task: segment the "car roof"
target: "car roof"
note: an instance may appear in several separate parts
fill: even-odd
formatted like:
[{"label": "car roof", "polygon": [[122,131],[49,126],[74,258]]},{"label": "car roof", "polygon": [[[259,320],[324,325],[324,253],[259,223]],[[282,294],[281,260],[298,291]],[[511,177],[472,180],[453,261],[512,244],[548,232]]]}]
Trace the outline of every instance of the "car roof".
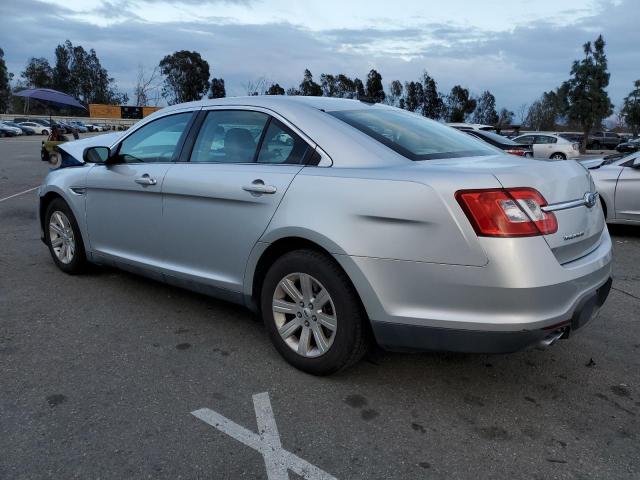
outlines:
[{"label": "car roof", "polygon": [[198,101],[178,104],[164,108],[158,111],[165,113],[172,110],[182,109],[190,107],[197,108],[204,108],[212,106],[249,106],[273,109],[286,116],[286,112],[292,112],[307,109],[312,109],[324,111],[334,111],[373,108],[382,108],[386,109],[391,107],[381,104],[364,102],[359,100],[325,97],[303,96],[261,95],[259,96],[229,97],[217,99],[206,99]]}]

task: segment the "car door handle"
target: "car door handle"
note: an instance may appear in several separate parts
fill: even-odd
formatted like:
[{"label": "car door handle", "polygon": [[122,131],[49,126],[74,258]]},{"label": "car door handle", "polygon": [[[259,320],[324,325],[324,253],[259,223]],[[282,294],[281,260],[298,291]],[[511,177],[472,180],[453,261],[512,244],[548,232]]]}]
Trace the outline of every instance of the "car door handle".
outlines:
[{"label": "car door handle", "polygon": [[267,185],[266,186],[262,180],[257,179],[252,182],[252,184],[243,186],[242,189],[253,194],[272,194],[276,193],[277,189],[275,186]]},{"label": "car door handle", "polygon": [[157,184],[157,180],[155,178],[151,178],[148,174],[146,174],[141,177],[135,179],[135,182],[141,185],[145,185],[146,186],[151,185],[155,185]]}]

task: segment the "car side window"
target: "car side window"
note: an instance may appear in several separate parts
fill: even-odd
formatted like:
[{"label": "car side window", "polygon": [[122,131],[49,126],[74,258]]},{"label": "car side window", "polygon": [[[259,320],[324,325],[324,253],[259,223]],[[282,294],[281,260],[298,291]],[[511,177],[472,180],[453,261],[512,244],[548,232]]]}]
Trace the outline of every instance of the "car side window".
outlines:
[{"label": "car side window", "polygon": [[534,143],[541,144],[549,144],[556,143],[557,139],[554,137],[543,135],[536,137],[536,142]]},{"label": "car side window", "polygon": [[179,148],[186,133],[187,127],[194,112],[188,112],[162,117],[145,125],[126,138],[121,144],[118,153],[119,161],[126,163],[163,163],[176,161],[180,153]]},{"label": "car side window", "polygon": [[196,163],[250,163],[254,162],[258,146],[269,118],[266,114],[254,111],[232,110],[208,111],[195,143],[190,161]]},{"label": "car side window", "polygon": [[258,158],[258,163],[284,164],[301,164],[309,148],[308,144],[292,131],[279,121],[272,118],[265,134]]},{"label": "car side window", "polygon": [[526,145],[530,145],[534,143],[534,137],[532,136],[525,136],[515,139],[516,142],[520,144]]}]

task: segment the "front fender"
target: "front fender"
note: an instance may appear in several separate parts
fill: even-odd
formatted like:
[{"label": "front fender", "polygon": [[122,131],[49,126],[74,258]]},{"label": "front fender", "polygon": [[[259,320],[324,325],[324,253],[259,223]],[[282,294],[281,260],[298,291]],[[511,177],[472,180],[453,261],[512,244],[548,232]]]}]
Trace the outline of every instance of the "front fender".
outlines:
[{"label": "front fender", "polygon": [[38,215],[42,238],[44,235],[44,216],[46,207],[53,197],[61,197],[69,206],[75,218],[81,233],[85,249],[88,253],[90,249],[85,210],[85,196],[82,189],[86,187],[86,179],[88,172],[92,166],[80,166],[51,171],[47,176],[38,191],[39,202]]}]

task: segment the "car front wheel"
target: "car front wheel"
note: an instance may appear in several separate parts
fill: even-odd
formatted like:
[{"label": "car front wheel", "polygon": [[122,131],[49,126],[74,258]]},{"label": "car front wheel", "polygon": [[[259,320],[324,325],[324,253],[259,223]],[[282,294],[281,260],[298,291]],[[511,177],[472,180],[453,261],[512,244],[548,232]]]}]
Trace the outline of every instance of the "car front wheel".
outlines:
[{"label": "car front wheel", "polygon": [[315,375],[329,375],[357,363],[366,352],[368,345],[366,318],[354,288],[346,275],[331,257],[313,250],[297,250],[288,253],[276,260],[265,276],[261,293],[261,309],[264,322],[271,339],[279,353],[291,364],[299,369]]},{"label": "car front wheel", "polygon": [[87,263],[83,244],[79,228],[72,212],[66,202],[59,197],[50,203],[46,211],[44,227],[45,239],[53,259],[57,266],[63,271],[70,274],[74,274],[81,273],[85,268]]},{"label": "car front wheel", "polygon": [[564,153],[556,153],[552,154],[550,158],[556,160],[566,160],[566,155],[562,154]]}]

